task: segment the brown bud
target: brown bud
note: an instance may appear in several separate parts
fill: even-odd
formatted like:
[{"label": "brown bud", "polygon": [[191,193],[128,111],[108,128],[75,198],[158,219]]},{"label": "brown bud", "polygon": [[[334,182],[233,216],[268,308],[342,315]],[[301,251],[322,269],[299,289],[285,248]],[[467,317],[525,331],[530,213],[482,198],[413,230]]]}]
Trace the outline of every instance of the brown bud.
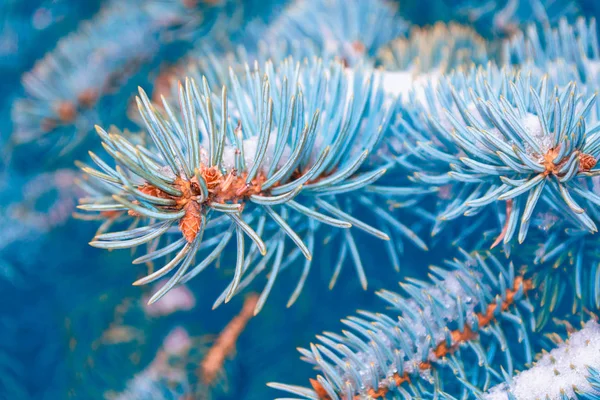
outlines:
[{"label": "brown bud", "polygon": [[214,189],[218,186],[222,179],[222,174],[216,166],[208,167],[202,165],[200,169],[201,174],[206,183],[207,187],[209,191]]},{"label": "brown bud", "polygon": [[579,155],[580,171],[588,171],[595,167],[597,161],[593,156],[589,154],[582,153]]},{"label": "brown bud", "polygon": [[195,239],[200,229],[201,223],[202,221],[201,208],[200,204],[195,201],[189,201],[184,207],[185,211],[186,211],[184,216],[179,222],[179,227],[183,235],[188,243],[192,243]]}]

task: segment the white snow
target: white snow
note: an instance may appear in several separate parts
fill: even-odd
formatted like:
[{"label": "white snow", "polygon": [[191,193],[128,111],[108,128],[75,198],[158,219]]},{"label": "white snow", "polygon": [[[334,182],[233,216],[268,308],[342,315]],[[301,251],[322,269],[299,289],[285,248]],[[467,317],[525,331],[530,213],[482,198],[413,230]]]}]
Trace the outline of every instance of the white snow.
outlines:
[{"label": "white snow", "polygon": [[[543,161],[543,157],[543,155],[547,153],[552,147],[552,137],[545,135],[542,128],[541,122],[538,116],[534,114],[527,113],[521,121],[521,123],[530,136],[534,139],[541,149],[542,151],[541,155],[542,157],[539,161]],[[529,154],[536,153],[538,151],[534,151],[528,148],[528,144],[525,142],[525,147]]]},{"label": "white snow", "polygon": [[535,400],[539,399],[560,400],[562,392],[569,398],[575,398],[574,388],[584,393],[592,391],[587,379],[588,374],[587,367],[600,367],[600,325],[594,321],[589,321],[583,329],[571,335],[568,341],[546,354],[531,368],[515,376],[511,385],[502,384],[492,388],[483,398],[487,400],[508,400],[508,392],[512,393],[518,400]]},{"label": "white snow", "polygon": [[395,96],[404,95],[409,92],[413,85],[414,81],[414,77],[412,72],[408,71],[381,71],[381,79],[382,87],[386,93]]},{"label": "white snow", "polygon": [[[256,136],[246,139],[244,139],[242,143],[244,155],[244,160],[247,170],[250,170],[254,164],[256,155],[258,148],[258,137]],[[277,133],[273,132],[270,137],[266,152],[261,164],[261,169],[263,172],[267,172],[274,160],[275,148]],[[235,148],[232,146],[225,146],[223,153],[222,165],[224,166],[227,171],[231,170],[235,168]],[[291,154],[291,150],[287,144],[284,149],[281,157],[277,164],[278,168],[284,165]]]},{"label": "white snow", "polygon": [[[434,345],[445,340],[445,335],[444,328],[448,325],[445,323],[456,320],[458,313],[458,305],[456,299],[460,297],[466,311],[465,320],[468,315],[473,314],[477,301],[466,293],[456,276],[460,276],[465,283],[469,283],[473,283],[473,279],[458,271],[449,276],[444,282],[443,288],[438,287],[434,287],[428,291],[431,297],[437,298],[445,305],[445,309],[438,311],[441,318],[446,322],[442,325],[437,325],[435,315],[429,306],[423,309],[422,318],[426,319],[431,327],[434,335],[433,339]],[[420,338],[417,344],[417,354],[422,354],[423,346],[427,345],[426,341],[428,333],[424,325],[411,325]],[[416,301],[411,300],[408,302],[410,309],[418,309],[419,305]],[[428,357],[429,361],[437,361],[432,348]],[[471,284],[471,289],[477,289]]]},{"label": "white snow", "polygon": [[408,101],[409,99],[408,94],[413,90],[418,100],[424,104],[426,103],[425,90],[426,85],[430,84],[435,88],[441,75],[437,72],[417,74],[410,70],[404,70],[402,71],[379,71],[379,76],[381,80],[381,85],[386,94],[392,97],[396,97],[401,96],[402,101]]}]

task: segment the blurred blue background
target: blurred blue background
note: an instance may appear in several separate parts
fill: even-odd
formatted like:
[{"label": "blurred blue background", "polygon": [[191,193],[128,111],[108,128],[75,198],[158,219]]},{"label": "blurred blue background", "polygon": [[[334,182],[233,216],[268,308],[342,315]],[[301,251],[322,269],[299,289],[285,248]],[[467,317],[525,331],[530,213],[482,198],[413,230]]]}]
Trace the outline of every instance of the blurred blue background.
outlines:
[{"label": "blurred blue background", "polygon": [[[187,286],[187,291],[174,294],[172,309],[160,311],[147,308],[144,301],[153,288],[131,286],[132,282],[147,272],[144,265],[131,265],[131,253],[126,250],[108,252],[88,246],[98,225],[72,218],[80,191],[74,183],[78,174],[74,161],[88,159],[87,151],[100,147],[92,124],[137,129],[128,112],[130,100],[139,84],[150,93],[162,75],[189,57],[198,57],[197,48],[205,45],[219,55],[242,43],[249,47],[261,37],[264,27],[272,23],[291,5],[286,1],[190,1],[164,0],[156,13],[165,17],[150,31],[144,16],[133,18],[153,1],[133,0],[1,0],[0,11],[0,203],[0,399],[114,399],[140,373],[145,372],[163,349],[166,336],[180,326],[193,338],[206,338],[216,334],[241,310],[243,295],[212,311],[211,306],[234,273],[228,268],[210,268]],[[346,265],[333,291],[328,288],[336,257],[335,244],[322,243],[315,257],[315,265],[298,302],[289,310],[285,306],[301,271],[297,264],[281,275],[263,311],[251,321],[237,343],[235,355],[224,365],[227,387],[223,394],[215,387],[213,397],[245,400],[273,398],[278,394],[264,385],[271,381],[305,385],[312,372],[299,362],[296,347],[307,346],[322,330],[341,330],[340,319],[359,309],[382,310],[374,292],[379,289],[395,289],[403,276],[424,277],[428,264],[439,261],[439,254],[451,259],[455,251],[448,243],[437,243],[427,254],[407,245],[398,273],[393,269],[383,251],[374,251],[370,237],[358,243],[368,275],[369,288],[363,291],[351,265]],[[78,119],[76,126],[51,126],[22,140],[15,124],[15,101],[31,96],[31,86],[59,99],[63,88],[69,85],[70,90],[105,71],[96,72],[84,54],[109,43],[122,60],[106,66],[115,77],[109,89],[97,94],[97,102]],[[493,17],[506,8],[508,1],[428,0],[399,2],[399,22],[422,25],[451,20],[470,25],[490,41],[508,35],[508,24],[499,25]],[[595,15],[600,9],[597,1],[551,2],[547,16],[554,19],[564,15]],[[186,393],[174,383],[157,380],[151,389],[140,387],[133,399],[176,398]],[[506,19],[518,25],[534,19],[530,1],[521,1]],[[168,13],[183,5],[189,10],[182,15],[202,17],[170,31]],[[26,76],[48,78],[25,87]],[[107,28],[98,36],[86,34],[103,23]],[[67,152],[62,149],[80,136],[82,143]],[[141,40],[122,51],[130,36]],[[59,68],[62,74],[46,74],[43,68]],[[256,280],[254,290],[261,290],[265,276]],[[47,112],[37,104],[31,115]],[[81,35],[84,46],[68,38]],[[60,51],[63,58],[47,59]]]}]

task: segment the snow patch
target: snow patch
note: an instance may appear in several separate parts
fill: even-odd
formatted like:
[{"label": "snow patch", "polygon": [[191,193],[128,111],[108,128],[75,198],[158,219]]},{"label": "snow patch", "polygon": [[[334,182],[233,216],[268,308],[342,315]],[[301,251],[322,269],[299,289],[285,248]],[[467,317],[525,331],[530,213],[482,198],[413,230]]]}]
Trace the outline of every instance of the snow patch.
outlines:
[{"label": "snow patch", "polygon": [[543,356],[532,368],[517,375],[510,385],[502,384],[494,387],[484,396],[484,400],[508,400],[508,392],[520,400],[555,399],[560,400],[563,392],[567,398],[576,398],[575,389],[584,393],[589,393],[593,390],[587,379],[588,373],[588,367],[600,368],[600,325],[594,321],[589,321],[583,329],[571,335],[568,341]]}]

